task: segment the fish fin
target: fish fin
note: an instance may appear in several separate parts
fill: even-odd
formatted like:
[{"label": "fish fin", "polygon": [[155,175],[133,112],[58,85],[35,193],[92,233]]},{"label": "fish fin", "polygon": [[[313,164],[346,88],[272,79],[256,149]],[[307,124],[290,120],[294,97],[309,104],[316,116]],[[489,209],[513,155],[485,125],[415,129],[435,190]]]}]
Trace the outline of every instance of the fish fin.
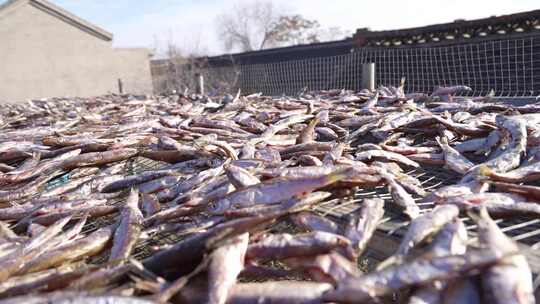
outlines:
[{"label": "fish fin", "polygon": [[436,141],[441,147],[444,146],[448,145],[448,141],[446,137],[444,136],[437,136],[435,139]]},{"label": "fish fin", "polygon": [[392,255],[385,260],[378,264],[376,268],[376,271],[380,271],[389,267],[393,265],[399,264],[403,261],[403,257],[400,255]]},{"label": "fish fin", "polygon": [[400,83],[400,87],[403,88],[404,88],[405,84],[406,78],[404,75],[403,77],[401,77]]},{"label": "fish fin", "polygon": [[312,129],[313,128],[320,122],[320,118],[316,116],[317,117],[315,117],[310,121],[309,125]]},{"label": "fish fin", "polygon": [[350,166],[352,167],[348,167],[336,170],[326,176],[325,178],[329,185],[336,182],[350,177],[354,171],[354,167]]},{"label": "fish fin", "polygon": [[33,151],[35,152],[32,152],[32,158],[37,161],[39,161],[41,158],[41,152],[37,151]]},{"label": "fish fin", "polygon": [[493,174],[493,170],[486,165],[484,164],[477,166],[477,174],[481,177],[488,177]]},{"label": "fish fin", "polygon": [[130,191],[131,196],[132,195],[139,194],[139,190],[138,187],[132,187]]},{"label": "fish fin", "polygon": [[418,112],[419,112],[429,117],[434,117],[435,115],[429,111],[425,109],[421,108],[417,108]]},{"label": "fish fin", "polygon": [[210,144],[211,141],[213,141],[217,140],[217,135],[215,134],[209,134],[202,136],[195,140],[194,139],[193,146],[198,149],[202,149],[206,146]]},{"label": "fish fin", "polygon": [[235,96],[232,102],[233,103],[235,102],[240,98],[241,94],[241,89],[239,88],[236,95]]},{"label": "fish fin", "polygon": [[478,222],[486,219],[490,219],[491,221],[491,218],[485,206],[476,206],[467,210],[467,214],[473,221]]},{"label": "fish fin", "polygon": [[405,210],[404,213],[412,220],[413,220],[419,216],[419,214],[414,212],[414,213],[409,210]]}]

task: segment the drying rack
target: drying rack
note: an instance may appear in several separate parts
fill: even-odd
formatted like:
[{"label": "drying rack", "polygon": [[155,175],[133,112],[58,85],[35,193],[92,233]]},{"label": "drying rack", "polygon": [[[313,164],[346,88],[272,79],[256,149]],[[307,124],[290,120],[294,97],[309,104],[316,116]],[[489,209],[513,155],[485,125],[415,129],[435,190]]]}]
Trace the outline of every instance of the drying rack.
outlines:
[{"label": "drying rack", "polygon": [[[392,200],[386,186],[381,186],[371,189],[359,189],[352,198],[338,198],[325,201],[314,207],[315,211],[338,222],[343,222],[348,214],[361,207],[363,199],[377,197],[385,200],[385,215],[382,223],[372,238],[364,255],[366,260],[375,261],[382,261],[395,252],[407,228],[408,221],[401,211],[388,202]],[[540,218],[524,217],[513,217],[509,219],[497,219],[496,222],[505,234],[517,241],[524,255],[526,256],[535,278],[539,278],[539,280],[535,280],[535,289],[540,283],[540,255],[537,251],[540,247]],[[423,166],[405,173],[417,178],[426,190],[431,191],[447,185],[455,184],[459,180],[459,176],[441,167]],[[131,257],[141,260],[154,254],[158,248],[179,242],[184,237],[168,232],[158,232],[141,237]],[[139,157],[127,161],[126,175],[135,174],[164,167],[169,164]],[[87,234],[100,228],[113,224],[117,221],[118,213],[94,219],[88,222],[83,229],[83,233]],[[471,237],[476,233],[476,227],[470,218],[466,216],[461,216]],[[127,197],[127,193],[109,201],[108,204],[122,204]],[[418,203],[423,213],[433,209],[434,205]],[[99,256],[91,259],[90,263],[101,263],[105,261],[106,256]],[[50,182],[49,188],[62,184],[58,180],[67,178],[62,176]]]}]

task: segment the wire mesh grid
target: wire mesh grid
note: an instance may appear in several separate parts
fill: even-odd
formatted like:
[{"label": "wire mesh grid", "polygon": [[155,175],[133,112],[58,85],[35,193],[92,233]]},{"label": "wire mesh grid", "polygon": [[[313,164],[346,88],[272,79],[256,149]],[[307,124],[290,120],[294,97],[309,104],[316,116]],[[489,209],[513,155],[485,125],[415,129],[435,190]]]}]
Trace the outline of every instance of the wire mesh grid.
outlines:
[{"label": "wire mesh grid", "polygon": [[296,94],[305,89],[312,90],[320,90],[340,88],[355,90],[361,90],[361,79],[362,63],[376,63],[376,85],[398,85],[402,77],[406,78],[406,92],[419,92],[430,93],[436,86],[467,85],[474,90],[467,95],[476,96],[485,96],[493,90],[496,97],[534,97],[540,94],[540,36],[524,38],[508,39],[453,45],[424,47],[368,47],[355,49],[350,53],[336,56],[309,58],[304,59],[260,64],[247,64],[206,68],[204,74],[214,80],[214,75],[220,75],[219,81],[212,81],[207,84],[207,91],[219,90],[215,86],[234,83],[232,87],[239,88],[246,93],[262,92],[266,95]]},{"label": "wire mesh grid", "polygon": [[534,96],[538,91],[538,69],[540,58],[539,54],[534,51],[540,44],[540,39],[528,38],[527,39],[501,40],[450,46],[423,48],[402,48],[361,50],[367,53],[369,62],[375,62],[377,67],[377,84],[396,84],[402,76],[406,77],[409,85],[405,88],[409,92],[429,92],[437,85],[447,86],[461,84],[470,86],[474,90],[469,94],[476,96],[487,95],[492,89],[498,97],[513,97]]},{"label": "wire mesh grid", "polygon": [[[149,235],[144,235],[137,243],[132,255],[133,258],[141,260],[153,254],[155,249],[154,248],[178,242],[180,238],[171,233],[158,233],[160,232]],[[126,168],[126,175],[137,174],[146,171],[158,169],[166,165],[166,163],[155,161],[140,157],[128,161]],[[117,223],[119,214],[117,213],[112,214],[88,220],[83,229],[82,233],[87,234],[91,233],[101,228]],[[108,200],[107,204],[111,205],[122,206],[127,199],[128,191],[123,191],[118,197]],[[97,264],[103,263],[106,261],[108,253],[106,252],[94,257],[89,260],[90,263]],[[56,181],[53,185],[58,186],[62,184]]]},{"label": "wire mesh grid", "polygon": [[[388,238],[398,242],[406,231],[408,221],[401,211],[391,203],[391,196],[384,185],[370,189],[359,189],[352,198],[344,199],[340,198],[328,200],[317,205],[313,210],[324,216],[327,216],[339,222],[345,220],[347,215],[361,207],[363,199],[377,197],[385,200],[385,218],[378,230]],[[540,246],[540,219],[528,217],[513,217],[508,219],[497,219],[496,221],[500,228],[510,237],[521,244],[527,250],[526,254],[533,272],[540,273],[540,256],[535,252]],[[418,179],[426,190],[435,190],[441,187],[454,184],[461,178],[444,168],[429,166],[424,166],[405,173]],[[152,232],[142,237],[138,242],[131,257],[141,260],[156,252],[156,248],[177,243],[184,237],[172,232]],[[138,157],[128,161],[126,175],[135,174],[164,167],[167,163],[155,161],[142,157]],[[88,221],[83,230],[84,235],[106,226],[115,224],[119,218],[117,213],[96,218]],[[125,201],[129,192],[125,191],[119,197],[109,200],[108,204],[121,206]],[[476,227],[468,216],[461,216],[471,235],[474,237]],[[107,253],[92,258],[89,262],[98,264],[106,261]],[[50,182],[52,187],[63,185],[59,180],[66,180],[65,174]],[[423,213],[433,209],[434,205],[418,203]]]},{"label": "wire mesh grid", "polygon": [[[385,215],[382,223],[378,228],[379,232],[383,233],[386,238],[392,239],[397,246],[407,229],[408,220],[399,209],[391,203],[392,198],[386,187],[380,186],[373,189],[362,189],[357,192],[353,199],[340,201],[336,200],[325,202],[319,205],[315,210],[321,214],[339,220],[344,220],[346,215],[361,207],[363,199],[377,197],[385,200]],[[532,217],[522,216],[514,216],[510,218],[499,218],[494,220],[505,234],[520,244],[526,255],[532,270],[536,274],[540,273],[540,255],[536,252],[540,247],[540,219]],[[408,172],[406,174],[415,177],[422,183],[424,189],[433,191],[442,187],[454,184],[461,180],[459,176],[443,168],[430,166],[424,166]],[[476,238],[476,226],[470,217],[463,214],[460,217],[464,223],[472,239]],[[416,197],[417,201],[422,213],[432,210],[435,206],[433,203],[420,203],[421,197]],[[387,248],[387,252],[392,252],[397,248]],[[388,256],[378,257],[378,259],[385,258]]]},{"label": "wire mesh grid", "polygon": [[[406,222],[406,217],[401,214],[400,210],[390,203],[392,199],[390,194],[385,186],[379,186],[372,189],[361,189],[357,191],[352,199],[343,201],[335,200],[326,202],[321,204],[316,207],[316,211],[325,215],[329,215],[336,218],[342,218],[346,215],[352,212],[361,206],[363,199],[376,197],[385,200],[385,205],[387,221]],[[443,169],[432,167],[423,167],[407,172],[407,174],[418,179],[426,190],[434,190],[444,186],[453,184],[460,180],[458,176]],[[433,208],[433,205],[426,205],[419,204],[420,208],[424,212]],[[418,196],[416,200],[421,200]],[[384,228],[386,231],[391,229]]]}]

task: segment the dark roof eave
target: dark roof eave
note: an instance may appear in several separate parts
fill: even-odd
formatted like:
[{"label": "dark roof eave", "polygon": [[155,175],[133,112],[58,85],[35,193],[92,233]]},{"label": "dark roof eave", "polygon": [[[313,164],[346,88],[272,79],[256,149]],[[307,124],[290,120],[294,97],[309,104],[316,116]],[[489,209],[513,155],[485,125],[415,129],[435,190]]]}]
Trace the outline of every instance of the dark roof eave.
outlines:
[{"label": "dark roof eave", "polygon": [[387,38],[405,36],[422,34],[430,32],[445,31],[485,25],[490,25],[520,20],[524,18],[535,17],[540,18],[540,9],[536,10],[511,14],[472,20],[462,20],[451,22],[418,27],[395,30],[371,31],[363,29],[358,30],[354,36],[360,35],[366,38]]},{"label": "dark roof eave", "polygon": [[309,49],[329,47],[334,47],[337,45],[352,45],[353,41],[352,38],[346,38],[346,39],[334,41],[316,43],[308,44],[295,45],[291,46],[274,48],[259,50],[243,52],[217,55],[213,56],[207,56],[213,58],[225,58],[233,56],[234,57],[242,56],[261,55],[269,54],[278,53],[299,51],[303,49]]}]

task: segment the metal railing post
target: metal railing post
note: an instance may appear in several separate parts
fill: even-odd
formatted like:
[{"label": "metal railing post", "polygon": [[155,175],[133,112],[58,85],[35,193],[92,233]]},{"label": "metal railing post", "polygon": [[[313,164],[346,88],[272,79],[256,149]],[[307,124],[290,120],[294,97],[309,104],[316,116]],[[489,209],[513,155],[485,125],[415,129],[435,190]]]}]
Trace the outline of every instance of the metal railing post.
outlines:
[{"label": "metal railing post", "polygon": [[202,74],[198,73],[196,75],[197,90],[197,94],[199,94],[204,95],[204,78]]},{"label": "metal railing post", "polygon": [[375,63],[364,63],[366,64],[362,64],[362,89],[367,89],[371,91],[375,90]]},{"label": "metal railing post", "polygon": [[123,84],[122,79],[119,78],[118,81],[118,86],[119,94],[123,94]]}]

